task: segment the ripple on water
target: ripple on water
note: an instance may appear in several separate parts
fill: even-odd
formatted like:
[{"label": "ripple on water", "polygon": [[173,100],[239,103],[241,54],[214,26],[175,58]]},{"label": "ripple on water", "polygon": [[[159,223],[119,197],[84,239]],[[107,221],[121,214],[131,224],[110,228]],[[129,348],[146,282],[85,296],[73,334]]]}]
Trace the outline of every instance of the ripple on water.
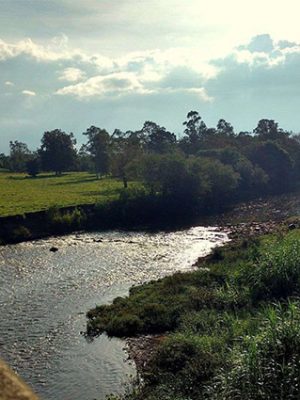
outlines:
[{"label": "ripple on water", "polygon": [[[225,243],[228,239],[227,234],[219,232],[217,228],[194,227],[190,229],[172,232],[159,232],[155,233],[114,231],[108,232],[75,234],[57,238],[53,238],[0,248],[0,297],[1,313],[0,336],[0,353],[35,389],[46,400],[66,399],[81,400],[104,399],[106,394],[122,391],[122,385],[135,370],[131,364],[123,362],[126,356],[123,350],[124,344],[121,340],[109,339],[104,335],[89,342],[79,333],[85,330],[86,323],[85,312],[97,304],[109,303],[114,297],[127,294],[130,285],[156,279],[179,270],[184,271],[189,269],[199,256],[205,256],[215,245]],[[55,253],[49,251],[52,246],[58,247],[59,251]]]}]

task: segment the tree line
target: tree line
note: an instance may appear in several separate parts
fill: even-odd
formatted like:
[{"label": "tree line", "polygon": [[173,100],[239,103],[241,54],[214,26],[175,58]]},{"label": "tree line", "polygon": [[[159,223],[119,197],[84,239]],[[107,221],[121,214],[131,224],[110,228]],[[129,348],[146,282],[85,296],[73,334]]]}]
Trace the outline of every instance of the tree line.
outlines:
[{"label": "tree line", "polygon": [[208,127],[197,111],[190,111],[183,123],[184,130],[181,138],[154,122],[146,121],[140,130],[123,132],[117,128],[111,135],[104,129],[92,125],[83,134],[86,138],[86,143],[77,151],[75,136],[58,129],[44,132],[40,148],[31,152],[26,144],[18,141],[10,141],[10,155],[0,154],[0,167],[15,172],[26,172],[34,178],[41,171],[52,171],[57,175],[73,170],[94,172],[98,178],[109,175],[121,179],[126,189],[129,179],[142,181],[149,194],[175,197],[181,201],[203,199],[209,204],[223,203],[232,198],[247,198],[266,193],[280,193],[294,189],[300,178],[300,136],[284,130],[274,120],[266,119],[260,120],[253,132],[235,132],[233,126],[223,119],[219,120],[216,127]]}]

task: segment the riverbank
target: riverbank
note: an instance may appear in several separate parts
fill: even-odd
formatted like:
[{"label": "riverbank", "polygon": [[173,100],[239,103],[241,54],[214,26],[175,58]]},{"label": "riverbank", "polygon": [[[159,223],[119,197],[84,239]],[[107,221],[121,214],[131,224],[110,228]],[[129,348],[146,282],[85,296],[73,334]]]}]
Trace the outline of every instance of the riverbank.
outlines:
[{"label": "riverbank", "polygon": [[233,205],[228,211],[204,210],[198,208],[192,210],[182,207],[173,199],[166,199],[149,195],[139,195],[137,192],[126,192],[118,199],[105,203],[66,207],[53,207],[47,210],[19,215],[0,217],[0,244],[15,243],[49,237],[55,235],[62,235],[77,231],[85,231],[115,229],[141,230],[145,229],[152,230],[158,229],[169,230],[196,225],[209,226],[219,226],[231,232],[231,238],[243,236],[247,237],[262,233],[268,233],[280,222],[285,221],[298,224],[299,220],[298,216],[300,212],[300,197],[298,192],[275,196],[271,196]]},{"label": "riverbank", "polygon": [[[105,331],[114,336],[127,336],[129,356],[135,361],[143,383],[125,397],[129,399],[204,399],[231,398],[228,393],[237,392],[237,398],[270,399],[279,391],[287,398],[295,399],[299,397],[298,389],[292,389],[285,383],[297,377],[298,354],[300,319],[300,269],[298,262],[300,255],[300,237],[298,211],[299,201],[296,194],[241,204],[229,212],[217,217],[218,225],[230,233],[231,243],[215,250],[210,256],[198,260],[199,272],[179,274],[132,289],[128,298],[116,299],[111,306],[102,306],[89,312],[88,332],[92,334]],[[252,360],[247,358],[253,351],[257,352]],[[294,344],[277,344],[287,340]],[[262,384],[264,395],[259,398]],[[287,371],[284,367],[287,361],[289,366]],[[242,375],[245,382],[241,385]]]},{"label": "riverbank", "polygon": [[[104,399],[110,392],[123,393],[122,383],[128,381],[128,375],[135,375],[135,368],[129,363],[124,363],[123,340],[111,340],[104,335],[92,341],[80,334],[86,327],[86,311],[96,304],[107,304],[118,296],[126,296],[130,287],[151,280],[156,280],[180,270],[184,272],[190,270],[192,265],[200,254],[206,254],[216,245],[227,241],[227,237],[214,228],[194,228],[167,232],[123,231],[107,231],[79,233],[14,245],[0,247],[1,290],[0,295],[1,311],[3,316],[0,329],[1,343],[1,357],[30,384],[41,398],[52,400],[71,398],[77,400]],[[58,252],[49,252],[52,247],[58,248]]]},{"label": "riverbank", "polygon": [[[222,230],[227,233],[232,242],[226,244],[224,249],[216,248],[214,252],[204,257],[200,257],[194,265],[200,268],[204,267],[213,259],[218,259],[222,253],[227,247],[240,246],[242,242],[246,243],[250,240],[254,240],[262,235],[275,234],[284,230],[291,230],[300,227],[300,217],[297,216],[300,211],[300,201],[296,194],[288,195],[274,196],[254,201],[241,203],[229,211],[216,216],[205,218],[205,224],[211,224],[216,225]],[[129,358],[135,362],[138,372],[143,376],[149,360],[153,357],[165,335],[140,335],[139,337],[127,337],[127,350],[129,354]]]},{"label": "riverbank", "polygon": [[[226,252],[226,248],[231,248],[235,246],[240,247],[242,242],[246,247],[249,240],[251,241],[257,239],[260,235],[277,234],[283,230],[293,229],[297,226],[299,227],[298,221],[294,217],[296,224],[285,220],[283,216],[282,221],[254,222],[240,222],[235,225],[226,223],[224,218],[223,223],[220,223],[220,229],[227,233],[231,240],[230,243],[224,244],[221,248],[217,247],[211,254],[203,257],[199,257],[197,261],[194,265],[200,268],[207,268],[212,261],[214,263],[223,259]],[[154,357],[163,341],[167,338],[167,334],[150,334],[146,335],[139,335],[135,337],[126,337],[126,350],[129,356],[129,360],[134,361],[139,375],[141,378],[147,372],[149,361]],[[235,211],[239,212],[240,208]]]},{"label": "riverbank", "polygon": [[22,381],[20,377],[15,374],[1,359],[0,362],[0,400],[39,400],[38,398],[26,384]]}]

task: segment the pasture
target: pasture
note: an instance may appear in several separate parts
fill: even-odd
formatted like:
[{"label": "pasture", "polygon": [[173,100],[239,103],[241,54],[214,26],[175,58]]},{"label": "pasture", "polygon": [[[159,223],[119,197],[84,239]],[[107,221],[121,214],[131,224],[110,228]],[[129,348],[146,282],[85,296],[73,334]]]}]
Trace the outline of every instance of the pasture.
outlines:
[{"label": "pasture", "polygon": [[59,176],[50,173],[41,174],[34,179],[25,174],[6,172],[0,172],[0,217],[15,215],[44,210],[52,206],[56,206],[61,207],[95,203],[107,202],[117,198],[123,186],[122,182],[116,179],[108,178],[97,180],[94,174],[83,172],[69,172]]}]

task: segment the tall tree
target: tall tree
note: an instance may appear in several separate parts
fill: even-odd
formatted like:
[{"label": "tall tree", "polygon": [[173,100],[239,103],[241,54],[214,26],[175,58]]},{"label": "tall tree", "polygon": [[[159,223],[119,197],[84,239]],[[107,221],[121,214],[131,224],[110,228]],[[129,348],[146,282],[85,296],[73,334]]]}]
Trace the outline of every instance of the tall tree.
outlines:
[{"label": "tall tree", "polygon": [[9,169],[9,156],[5,155],[4,153],[0,153],[0,169]]},{"label": "tall tree", "polygon": [[245,148],[245,153],[250,161],[255,165],[257,165],[263,169],[267,174],[269,178],[269,190],[276,193],[285,191],[290,189],[293,182],[292,178],[293,172],[293,163],[291,158],[287,152],[275,142],[269,141],[263,142],[255,143]]},{"label": "tall tree", "polygon": [[265,119],[261,119],[258,123],[257,127],[253,130],[254,134],[258,136],[260,139],[267,140],[274,140],[278,139],[284,135],[288,135],[288,132],[284,131],[283,129],[279,128],[278,123],[273,120]]},{"label": "tall tree", "polygon": [[186,136],[180,140],[180,146],[185,153],[190,154],[196,154],[201,148],[205,139],[207,132],[207,127],[198,112],[194,111],[190,111],[187,115],[187,120],[183,124],[185,127],[184,132]]},{"label": "tall tree", "polygon": [[70,170],[74,165],[76,158],[76,151],[75,147],[76,141],[74,137],[73,133],[68,134],[64,132],[59,129],[54,130],[45,132],[42,138],[42,144],[39,153],[41,158],[43,169],[50,171],[54,171],[56,175],[60,175],[62,172]]},{"label": "tall tree", "polygon": [[26,168],[27,172],[31,177],[35,177],[39,174],[40,170],[40,160],[39,155],[35,153],[34,155],[33,153],[31,159],[28,160],[26,164]]},{"label": "tall tree", "polygon": [[29,159],[30,159],[31,153],[29,149],[28,148],[27,144],[20,142],[16,140],[17,141],[10,141],[9,147],[10,145],[9,167],[12,171],[17,172],[22,172],[26,171],[26,164]]},{"label": "tall tree", "polygon": [[109,172],[110,163],[110,159],[111,139],[109,134],[106,130],[93,126],[87,129],[88,130],[82,134],[87,135],[88,141],[85,147],[86,150],[92,157],[97,178],[99,178],[103,175]]},{"label": "tall tree", "polygon": [[154,153],[163,154],[170,152],[174,149],[176,142],[176,135],[166,130],[166,128],[162,127],[151,121],[146,121],[143,126],[142,131],[145,137],[145,141],[147,150]]},{"label": "tall tree", "polygon": [[223,119],[221,119],[218,121],[217,128],[217,133],[222,135],[229,136],[233,136],[234,134],[234,129],[232,125],[230,123]]},{"label": "tall tree", "polygon": [[127,188],[128,182],[128,168],[129,164],[133,162],[142,155],[142,145],[140,141],[135,132],[129,131],[123,132],[116,128],[112,136],[112,173],[117,177],[121,178],[123,182],[125,188]]}]

